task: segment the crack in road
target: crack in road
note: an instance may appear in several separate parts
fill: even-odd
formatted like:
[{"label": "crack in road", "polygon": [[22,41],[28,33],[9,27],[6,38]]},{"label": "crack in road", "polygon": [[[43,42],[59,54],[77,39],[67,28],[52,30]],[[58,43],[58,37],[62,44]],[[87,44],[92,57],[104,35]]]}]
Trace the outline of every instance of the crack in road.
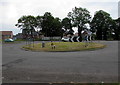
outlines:
[{"label": "crack in road", "polygon": [[7,63],[2,65],[2,67],[9,68],[13,66],[13,64],[15,64],[23,62],[25,59],[26,58],[21,58],[23,59],[18,59]]}]

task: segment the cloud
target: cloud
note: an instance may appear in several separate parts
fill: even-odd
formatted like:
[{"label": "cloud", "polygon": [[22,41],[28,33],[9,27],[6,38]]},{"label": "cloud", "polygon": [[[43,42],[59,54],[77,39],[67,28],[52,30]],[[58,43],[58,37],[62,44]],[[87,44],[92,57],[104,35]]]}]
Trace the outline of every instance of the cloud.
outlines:
[{"label": "cloud", "polygon": [[120,17],[120,2],[119,0],[118,7],[118,17]]},{"label": "cloud", "polygon": [[87,2],[89,3],[84,3],[82,7],[84,7],[88,9],[91,13],[92,16],[94,16],[94,14],[96,11],[103,10],[109,13],[110,13],[111,17],[116,19],[118,16],[118,10],[117,12],[118,8],[117,2]]},{"label": "cloud", "polygon": [[95,11],[102,10],[106,11],[106,12],[110,13],[113,18],[117,18],[118,14],[118,10],[117,12],[118,7],[117,4],[118,4],[118,0],[114,0],[114,3],[113,0],[100,0],[99,2],[96,0],[0,0],[0,13],[1,11],[0,17],[1,21],[0,19],[0,24],[2,24],[2,26],[0,26],[0,29],[3,28],[3,30],[9,30],[7,29],[13,30],[15,34],[19,32],[19,29],[15,27],[15,25],[17,22],[17,21],[21,16],[26,15],[34,15],[32,16],[42,15],[46,12],[51,12],[53,16],[58,17],[62,19],[67,16],[68,12],[72,11],[72,8],[76,7],[74,6],[86,8],[90,11],[92,16],[94,15]]}]

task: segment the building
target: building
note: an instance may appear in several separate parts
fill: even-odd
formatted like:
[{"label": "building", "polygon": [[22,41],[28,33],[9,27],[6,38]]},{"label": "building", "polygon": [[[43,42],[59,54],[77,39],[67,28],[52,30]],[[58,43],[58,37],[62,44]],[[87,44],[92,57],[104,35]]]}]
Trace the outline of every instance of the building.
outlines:
[{"label": "building", "polygon": [[2,39],[6,39],[10,38],[13,39],[13,32],[11,31],[0,31],[1,36],[2,34]]},{"label": "building", "polygon": [[19,33],[14,36],[16,39],[23,39],[23,37],[22,33]]},{"label": "building", "polygon": [[21,33],[19,33],[15,35],[14,34],[14,39],[25,39],[29,38],[40,39],[44,38],[44,35],[40,34],[41,33],[34,32],[34,35],[29,35],[25,34],[25,32]]}]

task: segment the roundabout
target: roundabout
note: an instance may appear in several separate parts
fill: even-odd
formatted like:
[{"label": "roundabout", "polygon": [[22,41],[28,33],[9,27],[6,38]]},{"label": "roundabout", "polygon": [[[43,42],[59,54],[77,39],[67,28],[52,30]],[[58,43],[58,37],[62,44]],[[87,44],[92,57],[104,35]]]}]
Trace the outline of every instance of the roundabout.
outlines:
[{"label": "roundabout", "polygon": [[43,43],[37,43],[33,45],[34,44],[31,44],[23,46],[24,49],[27,50],[35,51],[46,52],[68,52],[77,51],[92,50],[100,49],[105,47],[107,46],[99,43],[91,42],[47,42],[43,44],[46,46],[42,46]]}]

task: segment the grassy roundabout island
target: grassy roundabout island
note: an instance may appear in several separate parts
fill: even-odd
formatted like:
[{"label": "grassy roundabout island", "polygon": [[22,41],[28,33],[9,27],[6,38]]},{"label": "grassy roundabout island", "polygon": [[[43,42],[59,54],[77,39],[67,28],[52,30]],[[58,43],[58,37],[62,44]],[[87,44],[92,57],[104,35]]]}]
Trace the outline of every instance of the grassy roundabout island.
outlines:
[{"label": "grassy roundabout island", "polygon": [[24,46],[22,47],[26,50],[36,51],[47,52],[63,52],[76,51],[89,50],[93,50],[103,48],[105,47],[105,45],[97,43],[89,42],[91,43],[79,42],[53,42],[53,45],[55,45],[55,49],[52,48],[51,43],[52,42],[47,42],[46,41],[45,46],[46,47],[42,48],[42,43],[38,43],[33,45],[35,46],[31,45],[33,44]]}]

